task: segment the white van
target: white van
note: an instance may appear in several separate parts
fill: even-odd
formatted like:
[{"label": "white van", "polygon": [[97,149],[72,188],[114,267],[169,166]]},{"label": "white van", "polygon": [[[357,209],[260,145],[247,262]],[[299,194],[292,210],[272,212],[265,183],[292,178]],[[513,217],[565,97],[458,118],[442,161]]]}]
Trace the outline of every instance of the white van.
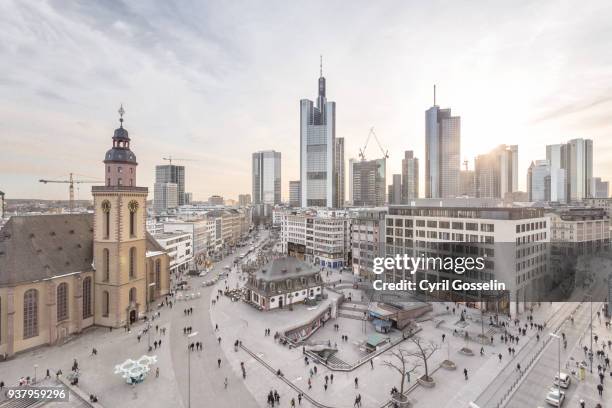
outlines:
[{"label": "white van", "polygon": [[[561,372],[560,374],[561,378],[560,387],[565,389],[569,388],[569,387],[571,383],[571,377],[567,373]],[[555,385],[559,385],[559,375],[555,375],[553,383]]]}]

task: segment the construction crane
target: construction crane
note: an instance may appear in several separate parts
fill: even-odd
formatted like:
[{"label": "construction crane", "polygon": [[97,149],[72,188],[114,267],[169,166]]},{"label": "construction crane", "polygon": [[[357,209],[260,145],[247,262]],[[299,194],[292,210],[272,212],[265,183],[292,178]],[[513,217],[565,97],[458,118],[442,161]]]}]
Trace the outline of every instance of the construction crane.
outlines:
[{"label": "construction crane", "polygon": [[172,161],[201,161],[199,160],[191,159],[175,158],[171,157],[173,156],[169,156],[167,157],[163,157],[162,159],[169,162],[170,165],[172,165]]},{"label": "construction crane", "polygon": [[388,159],[389,157],[388,150],[386,151],[383,149],[375,132],[373,127],[371,127],[367,137],[364,145],[363,148],[360,148],[359,155],[362,161],[366,161],[365,152],[371,136],[374,136],[374,138],[383,156],[383,158]]},{"label": "construction crane", "polygon": [[72,213],[74,206],[74,184],[99,184],[104,182],[96,180],[76,180],[73,173],[70,173],[68,180],[55,180],[41,179],[38,181],[45,184],[50,183],[62,183],[69,184],[69,212]]}]

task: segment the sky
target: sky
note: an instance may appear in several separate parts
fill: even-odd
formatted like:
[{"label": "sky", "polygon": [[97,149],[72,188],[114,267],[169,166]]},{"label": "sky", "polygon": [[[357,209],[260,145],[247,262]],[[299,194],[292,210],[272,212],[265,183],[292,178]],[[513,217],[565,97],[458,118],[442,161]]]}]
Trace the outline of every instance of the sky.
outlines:
[{"label": "sky", "polygon": [[[345,159],[356,157],[372,126],[389,155],[386,174],[400,173],[403,150],[415,150],[424,174],[424,111],[433,104],[433,84],[437,84],[437,104],[461,117],[461,158],[473,166],[473,158],[501,144],[519,144],[519,188],[525,189],[527,167],[532,160],[545,159],[545,145],[586,137],[594,140],[594,175],[612,181],[612,1],[360,1],[167,1],[4,1],[0,2],[0,188],[9,198],[68,199],[67,185],[38,183],[38,179],[63,179],[71,172],[86,180],[104,178],[102,161],[118,122],[117,110],[122,103],[133,149],[138,159],[138,184],[153,189],[154,167],[169,155],[186,160],[186,184],[196,200],[205,200],[213,193],[236,199],[238,194],[251,192],[251,153],[271,148],[282,153],[282,196],[287,198],[289,181],[299,179],[299,99],[316,99],[320,54],[327,83],[327,98],[337,103],[336,137],[345,137]],[[82,184],[76,192],[79,199],[91,198],[89,185]],[[366,156],[377,159],[381,154],[375,143],[369,143]]]}]

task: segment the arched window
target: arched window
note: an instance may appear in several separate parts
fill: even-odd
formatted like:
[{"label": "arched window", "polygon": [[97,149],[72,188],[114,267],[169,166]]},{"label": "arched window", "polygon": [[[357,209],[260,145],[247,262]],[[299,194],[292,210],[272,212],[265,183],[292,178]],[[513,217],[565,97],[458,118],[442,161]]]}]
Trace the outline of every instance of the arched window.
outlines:
[{"label": "arched window", "polygon": [[103,281],[108,282],[110,278],[110,252],[107,248],[103,249]]},{"label": "arched window", "polygon": [[136,303],[137,301],[137,292],[135,287],[132,287],[129,292],[129,302],[132,303]]},{"label": "arched window", "polygon": [[134,200],[133,200],[128,203],[129,217],[129,225],[130,237],[135,237],[136,235],[136,218],[138,207],[138,202]]},{"label": "arched window", "polygon": [[35,289],[28,289],[24,294],[24,299],[23,308],[24,312],[23,317],[23,338],[26,339],[38,336],[38,291]]},{"label": "arched window", "polygon": [[129,253],[129,278],[132,279],[136,277],[136,249],[135,247],[131,247]]},{"label": "arched window", "polygon": [[103,317],[108,317],[109,315],[110,301],[110,296],[108,291],[103,291],[102,302],[102,313]]},{"label": "arched window", "polygon": [[103,238],[105,239],[109,239],[110,235],[110,215],[111,205],[110,201],[106,200],[104,200],[101,205],[103,213]]},{"label": "arched window", "polygon": [[88,318],[92,316],[92,286],[90,277],[86,277],[83,281],[83,293],[82,297],[83,301],[83,319]]},{"label": "arched window", "polygon": [[57,319],[58,322],[68,319],[68,284],[64,282],[58,285],[56,293]]}]

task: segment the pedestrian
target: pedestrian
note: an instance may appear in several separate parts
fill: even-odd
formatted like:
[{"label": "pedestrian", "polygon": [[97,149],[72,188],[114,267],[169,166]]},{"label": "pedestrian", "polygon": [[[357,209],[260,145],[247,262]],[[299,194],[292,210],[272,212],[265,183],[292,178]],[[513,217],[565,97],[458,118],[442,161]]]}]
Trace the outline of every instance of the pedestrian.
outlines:
[{"label": "pedestrian", "polygon": [[334,377],[333,373],[331,373],[330,377],[330,381],[332,385],[333,383]]},{"label": "pedestrian", "polygon": [[355,387],[357,390],[358,386],[358,377],[355,377],[354,382]]},{"label": "pedestrian", "polygon": [[464,368],[464,374],[465,380],[468,380],[468,372],[467,368]]},{"label": "pedestrian", "polygon": [[373,360],[374,359],[370,359],[370,363],[372,371],[374,369]]},{"label": "pedestrian", "polygon": [[298,405],[301,405],[302,395],[300,392],[298,395]]},{"label": "pedestrian", "polygon": [[224,388],[227,389],[228,385],[228,381],[227,377],[225,377],[224,382]]},{"label": "pedestrian", "polygon": [[445,340],[445,335],[443,332],[442,337],[442,342],[446,341]]},{"label": "pedestrian", "polygon": [[309,390],[312,389],[312,385],[310,377],[308,380],[308,388]]},{"label": "pedestrian", "polygon": [[159,367],[157,367],[156,370],[155,375],[157,379],[159,376]]},{"label": "pedestrian", "polygon": [[517,363],[517,371],[521,372],[521,368],[520,363]]},{"label": "pedestrian", "polygon": [[219,357],[217,361],[218,363],[218,368],[220,368],[221,364],[221,360]]},{"label": "pedestrian", "polygon": [[291,408],[294,408],[295,406],[295,398],[292,398],[291,401]]},{"label": "pedestrian", "polygon": [[597,385],[597,388],[599,396],[601,397],[603,393],[603,386],[601,383]]},{"label": "pedestrian", "polygon": [[327,391],[328,386],[326,382],[324,385],[324,391]]},{"label": "pedestrian", "polygon": [[502,358],[502,354],[500,353],[498,355],[499,361],[501,364]]}]

